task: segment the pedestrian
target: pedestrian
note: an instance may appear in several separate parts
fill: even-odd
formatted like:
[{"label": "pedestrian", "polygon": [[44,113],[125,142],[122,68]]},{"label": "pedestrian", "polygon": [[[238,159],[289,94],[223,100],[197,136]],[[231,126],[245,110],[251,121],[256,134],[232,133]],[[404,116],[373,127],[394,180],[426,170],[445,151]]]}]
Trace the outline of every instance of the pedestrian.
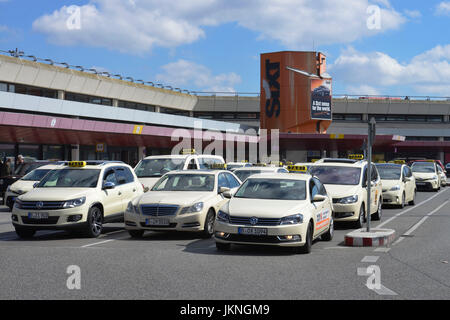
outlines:
[{"label": "pedestrian", "polygon": [[18,155],[17,157],[16,166],[20,165],[20,164],[24,163],[24,159],[22,155]]},{"label": "pedestrian", "polygon": [[9,158],[7,159],[5,159],[1,166],[0,172],[0,176],[4,177],[12,174],[11,165],[11,159]]}]

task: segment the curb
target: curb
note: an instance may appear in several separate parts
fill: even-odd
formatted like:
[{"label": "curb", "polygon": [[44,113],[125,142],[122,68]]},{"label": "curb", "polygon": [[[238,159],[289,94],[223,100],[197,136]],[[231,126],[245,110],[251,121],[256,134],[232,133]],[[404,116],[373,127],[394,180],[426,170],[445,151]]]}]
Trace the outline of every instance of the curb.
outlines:
[{"label": "curb", "polygon": [[395,238],[395,230],[391,229],[372,229],[371,232],[367,232],[365,228],[363,229],[358,229],[351,232],[345,235],[345,246],[362,247],[366,247],[385,246],[392,242]]}]

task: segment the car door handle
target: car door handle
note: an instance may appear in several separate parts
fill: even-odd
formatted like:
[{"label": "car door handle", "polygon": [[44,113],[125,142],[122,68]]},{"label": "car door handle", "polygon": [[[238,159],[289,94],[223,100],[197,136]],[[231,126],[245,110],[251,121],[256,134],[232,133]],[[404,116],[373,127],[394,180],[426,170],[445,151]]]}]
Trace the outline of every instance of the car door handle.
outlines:
[{"label": "car door handle", "polygon": [[134,187],[133,192],[136,192],[136,189]]},{"label": "car door handle", "polygon": [[118,195],[122,195],[122,191],[121,193],[119,190]]}]

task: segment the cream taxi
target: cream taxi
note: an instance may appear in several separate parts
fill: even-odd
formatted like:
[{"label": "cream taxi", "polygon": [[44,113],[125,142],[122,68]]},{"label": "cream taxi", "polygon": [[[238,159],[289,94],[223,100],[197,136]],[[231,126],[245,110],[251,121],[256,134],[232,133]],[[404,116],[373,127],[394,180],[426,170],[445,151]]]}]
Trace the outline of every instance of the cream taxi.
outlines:
[{"label": "cream taxi", "polygon": [[411,205],[415,205],[416,189],[416,184],[415,179],[410,168],[406,164],[386,163],[377,163],[376,166],[381,179],[382,187],[383,203],[389,205],[396,205],[402,208],[408,203]]},{"label": "cream taxi", "polygon": [[132,237],[142,237],[146,230],[160,231],[165,230],[200,232],[204,238],[212,236],[215,216],[221,206],[229,200],[222,195],[225,191],[233,193],[240,186],[241,182],[233,173],[226,170],[186,170],[184,171],[173,171],[166,174],[156,182],[152,189],[133,201],[129,201],[125,216],[125,228]]},{"label": "cream taxi", "polygon": [[415,177],[416,183],[417,188],[430,189],[437,191],[441,188],[441,177],[438,171],[438,165],[432,160],[428,161],[415,162],[411,165],[411,169],[414,177]]},{"label": "cream taxi", "polygon": [[230,249],[232,244],[250,244],[292,247],[296,252],[309,253],[314,239],[320,237],[324,240],[328,241],[332,239],[334,230],[332,211],[332,203],[319,179],[306,174],[280,173],[258,174],[248,177],[234,195],[224,192],[224,196],[231,199],[217,213],[214,236],[217,249],[221,251]]},{"label": "cream taxi", "polygon": [[12,211],[12,222],[19,237],[27,238],[33,236],[37,230],[53,229],[80,230],[90,237],[97,237],[102,233],[103,223],[110,222],[123,221],[124,212],[129,202],[143,193],[143,188],[133,171],[131,167],[122,162],[105,161],[72,161],[51,171],[30,191],[17,198]]},{"label": "cream taxi", "polygon": [[[353,221],[356,228],[361,228],[366,220],[367,216],[367,172],[368,162],[363,160],[347,159],[329,159],[325,158],[315,162],[309,171],[312,175],[317,176],[324,185],[333,202],[333,212],[335,221]],[[380,220],[382,215],[382,205],[383,201],[381,180],[374,164],[372,164],[371,171],[371,202],[370,207],[371,219]]]},{"label": "cream taxi", "polygon": [[214,155],[196,155],[194,149],[187,151],[182,151],[182,154],[178,155],[166,155],[150,156],[146,157],[137,164],[134,170],[139,180],[144,186],[145,191],[149,190],[165,173],[176,170],[184,170],[207,169],[216,164],[224,164],[225,162],[222,156]]},{"label": "cream taxi", "polygon": [[49,172],[54,169],[58,168],[61,165],[45,165],[31,171],[27,174],[9,186],[7,188],[5,195],[5,202],[8,207],[12,210],[15,200],[19,196],[33,189],[34,184],[38,182]]},{"label": "cream taxi", "polygon": [[290,172],[285,168],[283,167],[269,166],[265,166],[264,164],[256,164],[251,167],[241,168],[239,168],[233,171],[233,172],[241,181],[245,181],[248,177],[255,174],[266,173],[286,173]]}]

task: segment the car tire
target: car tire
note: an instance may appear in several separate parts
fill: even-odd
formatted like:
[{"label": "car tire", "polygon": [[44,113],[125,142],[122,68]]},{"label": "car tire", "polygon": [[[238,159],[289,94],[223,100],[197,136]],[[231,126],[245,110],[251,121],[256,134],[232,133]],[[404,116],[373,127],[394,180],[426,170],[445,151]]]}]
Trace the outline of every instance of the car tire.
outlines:
[{"label": "car tire", "polygon": [[399,208],[403,209],[405,206],[405,197],[406,197],[405,193],[402,193],[402,197],[401,202],[399,206]]},{"label": "car tire", "polygon": [[306,254],[310,253],[312,249],[313,235],[313,229],[314,227],[312,222],[311,221],[308,225],[308,227],[306,237],[306,241],[304,245],[299,247],[294,248],[294,251],[295,253]]},{"label": "car tire", "polygon": [[[378,204],[378,208],[376,212],[374,213],[373,220],[379,221],[380,219],[381,221],[382,213],[382,201],[381,203],[382,199],[380,198],[379,197]],[[403,203],[404,201],[404,195],[403,197]]]},{"label": "car tire", "polygon": [[18,236],[23,239],[27,239],[31,238],[35,235],[36,231],[36,230],[24,228],[15,228],[15,231]]},{"label": "car tire", "polygon": [[414,206],[415,205],[416,191],[418,190],[414,190],[413,197],[413,198],[410,202],[409,200],[409,205]]},{"label": "car tire", "polygon": [[128,230],[129,235],[133,238],[138,239],[138,238],[142,238],[145,231],[143,230]]},{"label": "car tire", "polygon": [[363,227],[365,222],[366,222],[365,211],[365,207],[364,203],[362,203],[360,209],[359,217],[357,221],[355,221],[355,228],[358,229]]},{"label": "car tire", "polygon": [[333,237],[334,233],[334,222],[333,217],[331,217],[330,224],[328,231],[324,234],[322,235],[321,239],[325,241],[331,241]]},{"label": "car tire", "polygon": [[103,214],[101,209],[97,206],[94,206],[89,209],[87,220],[87,226],[85,230],[85,235],[90,238],[97,238],[101,233],[103,229]]},{"label": "car tire", "polygon": [[206,216],[204,224],[204,229],[202,232],[201,237],[205,239],[211,238],[214,233],[214,226],[215,214],[213,209],[209,209],[209,210]]},{"label": "car tire", "polygon": [[216,248],[218,251],[222,251],[222,252],[226,251],[230,251],[231,249],[231,244],[225,243],[216,242]]}]

